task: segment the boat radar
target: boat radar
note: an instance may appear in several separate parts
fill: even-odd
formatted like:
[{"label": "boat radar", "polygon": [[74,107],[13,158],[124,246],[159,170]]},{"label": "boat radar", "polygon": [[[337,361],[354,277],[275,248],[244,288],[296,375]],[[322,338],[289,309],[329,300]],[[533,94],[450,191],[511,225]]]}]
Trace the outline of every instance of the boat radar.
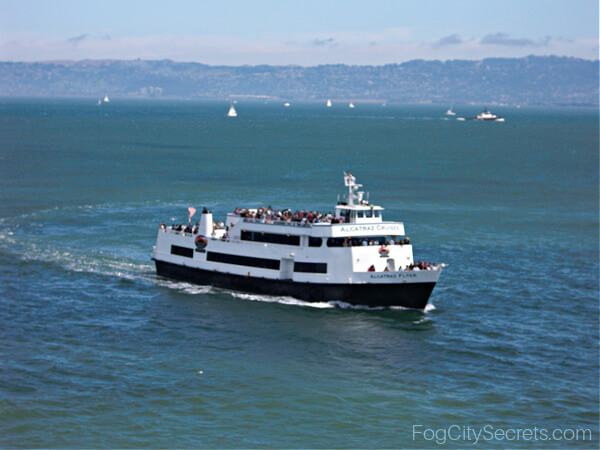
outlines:
[{"label": "boat radar", "polygon": [[189,207],[188,225],[160,225],[152,257],[158,275],[204,285],[210,285],[233,290],[277,296],[290,296],[310,302],[341,302],[372,307],[386,307],[397,306],[424,310],[445,265],[414,261],[412,244],[405,231],[403,222],[383,221],[383,207],[371,204],[352,173],[346,171],[342,176],[348,194],[345,201],[338,201],[333,213],[322,213],[312,210],[293,211],[289,209],[276,210],[270,207],[237,208],[226,216],[225,222],[215,223],[211,212],[204,208],[200,219],[194,227],[190,220],[196,208]]}]

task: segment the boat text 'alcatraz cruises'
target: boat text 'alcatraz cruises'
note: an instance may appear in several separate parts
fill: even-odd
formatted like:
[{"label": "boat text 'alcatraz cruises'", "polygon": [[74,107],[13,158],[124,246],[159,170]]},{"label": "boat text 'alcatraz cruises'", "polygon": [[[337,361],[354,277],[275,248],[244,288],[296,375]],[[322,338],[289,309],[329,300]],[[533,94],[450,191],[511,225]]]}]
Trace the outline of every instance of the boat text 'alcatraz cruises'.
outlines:
[{"label": "boat text 'alcatraz cruises'", "polygon": [[384,208],[368,203],[353,175],[344,173],[344,182],[348,190],[346,201],[338,202],[333,213],[324,214],[314,211],[275,210],[269,206],[252,209],[237,209],[227,215],[225,222],[215,223],[211,212],[204,208],[199,221],[193,227],[190,220],[196,209],[190,208],[188,225],[160,225],[153,255],[158,275],[205,285],[211,285],[234,290],[278,296],[289,296],[308,301],[337,301],[366,306],[396,306],[424,309],[444,265],[413,261],[412,245],[406,235],[403,223],[383,221]]}]

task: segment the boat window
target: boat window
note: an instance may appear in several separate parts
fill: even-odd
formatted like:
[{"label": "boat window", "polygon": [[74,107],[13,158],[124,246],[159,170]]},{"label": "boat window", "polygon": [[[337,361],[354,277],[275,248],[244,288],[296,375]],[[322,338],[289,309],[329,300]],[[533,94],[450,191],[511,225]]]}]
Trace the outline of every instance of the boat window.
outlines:
[{"label": "boat window", "polygon": [[381,217],[381,211],[377,210],[375,211],[374,212],[374,217],[378,218]]},{"label": "boat window", "polygon": [[365,212],[365,217],[370,218],[374,217],[373,216],[373,210],[371,209],[366,211]]},{"label": "boat window", "polygon": [[269,243],[287,245],[300,246],[300,236],[296,235],[269,233],[253,231],[242,230],[241,235],[241,240]]},{"label": "boat window", "polygon": [[[342,247],[344,243],[346,240],[346,238],[328,238],[327,241],[327,246],[330,247]],[[347,243],[346,246],[348,246]]]},{"label": "boat window", "polygon": [[357,211],[357,217],[359,218],[363,218],[364,216],[364,211]]},{"label": "boat window", "polygon": [[213,252],[207,252],[207,261],[224,263],[229,264],[262,268],[275,270],[279,270],[280,266],[280,261],[271,259],[252,257]]},{"label": "boat window", "polygon": [[309,273],[327,273],[327,263],[316,263],[294,262],[294,272]]},{"label": "boat window", "polygon": [[193,249],[174,245],[171,245],[171,254],[191,258],[193,258],[193,253],[194,255]]},{"label": "boat window", "polygon": [[386,236],[357,236],[353,237],[349,237],[327,238],[327,247],[346,247],[359,246],[380,245],[384,245],[386,242]]},{"label": "boat window", "polygon": [[348,210],[343,210],[339,212],[339,217],[344,220],[342,221],[345,223],[350,223],[350,211]]},{"label": "boat window", "polygon": [[316,237],[309,237],[309,247],[321,247],[322,243],[322,238]]}]

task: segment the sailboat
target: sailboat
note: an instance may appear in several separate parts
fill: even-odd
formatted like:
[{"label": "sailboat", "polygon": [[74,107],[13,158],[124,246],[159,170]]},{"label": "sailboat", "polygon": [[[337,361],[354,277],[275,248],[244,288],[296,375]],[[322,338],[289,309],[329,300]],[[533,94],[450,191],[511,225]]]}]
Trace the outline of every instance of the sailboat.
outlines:
[{"label": "sailboat", "polygon": [[328,99],[327,102],[327,107],[331,107],[332,105],[332,103],[330,99]]},{"label": "sailboat", "polygon": [[108,96],[106,94],[103,100],[103,102],[107,103],[111,101],[110,100]]},{"label": "sailboat", "polygon": [[349,104],[349,108],[354,108],[355,106],[351,101]]},{"label": "sailboat", "polygon": [[452,106],[449,110],[447,110],[445,114],[451,116],[453,116],[457,114],[454,112]]},{"label": "sailboat", "polygon": [[231,104],[230,108],[227,114],[227,117],[237,117],[237,113],[235,109],[233,104]]}]

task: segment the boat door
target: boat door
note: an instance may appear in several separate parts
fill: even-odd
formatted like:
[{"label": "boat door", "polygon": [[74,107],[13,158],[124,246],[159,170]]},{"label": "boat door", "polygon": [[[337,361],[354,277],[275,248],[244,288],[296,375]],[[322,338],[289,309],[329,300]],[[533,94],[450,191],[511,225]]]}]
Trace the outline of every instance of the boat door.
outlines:
[{"label": "boat door", "polygon": [[282,258],[281,260],[280,273],[280,279],[287,280],[291,280],[293,277],[293,270],[294,260],[290,258]]},{"label": "boat door", "polygon": [[388,258],[387,261],[387,267],[388,271],[394,272],[396,270],[395,267],[395,260],[392,258]]}]

